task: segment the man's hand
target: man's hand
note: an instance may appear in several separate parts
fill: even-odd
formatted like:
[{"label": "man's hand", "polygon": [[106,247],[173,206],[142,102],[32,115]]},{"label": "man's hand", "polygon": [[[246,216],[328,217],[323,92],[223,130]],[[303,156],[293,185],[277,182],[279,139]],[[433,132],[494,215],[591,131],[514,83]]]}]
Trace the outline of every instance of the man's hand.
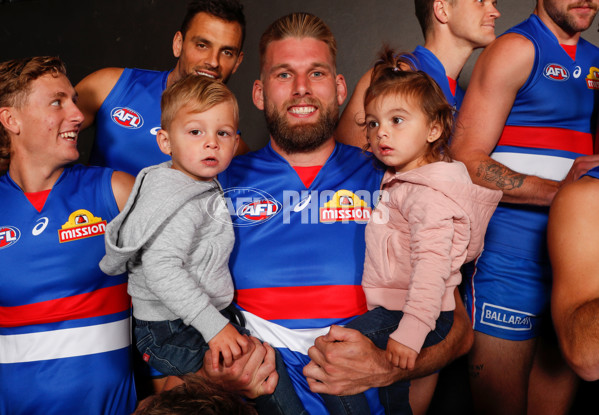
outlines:
[{"label": "man's hand", "polygon": [[576,181],[589,170],[599,165],[599,154],[583,156],[576,158],[565,179],[560,182],[560,187],[565,185]]},{"label": "man's hand", "polygon": [[331,326],[329,333],[316,339],[314,346],[309,349],[308,354],[312,361],[304,368],[303,372],[307,379],[311,391],[317,393],[326,393],[334,395],[351,395],[363,392],[368,388],[386,386],[397,380],[392,377],[393,373],[400,370],[392,367],[385,357],[385,351],[378,348],[371,341],[356,330],[344,328],[337,326]]},{"label": "man's hand", "polygon": [[272,394],[276,387],[278,380],[278,375],[276,371],[275,354],[274,349],[266,343],[262,344],[257,338],[250,337],[249,351],[245,353],[238,359],[234,360],[232,365],[228,367],[221,366],[216,370],[212,368],[212,354],[209,349],[204,358],[204,365],[197,374],[204,377],[228,390],[237,392],[251,399],[267,394]]},{"label": "man's hand", "polygon": [[389,362],[393,365],[402,369],[409,370],[414,370],[416,360],[419,354],[414,350],[390,338],[389,339],[387,345],[386,353],[386,357]]}]

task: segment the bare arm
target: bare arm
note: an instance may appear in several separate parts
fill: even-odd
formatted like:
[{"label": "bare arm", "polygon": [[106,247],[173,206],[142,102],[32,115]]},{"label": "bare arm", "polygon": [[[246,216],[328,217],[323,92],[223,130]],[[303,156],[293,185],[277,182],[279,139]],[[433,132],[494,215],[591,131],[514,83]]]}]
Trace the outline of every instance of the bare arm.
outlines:
[{"label": "bare arm", "polygon": [[112,175],[111,184],[114,196],[120,212],[124,208],[132,189],[135,181],[135,177],[127,173],[119,171],[114,171]]},{"label": "bare arm", "polygon": [[[508,202],[541,205],[549,205],[558,189],[563,183],[516,172],[489,157],[499,139],[519,88],[523,85],[531,72],[534,59],[534,48],[531,42],[522,36],[515,34],[508,34],[499,38],[484,50],[476,64],[458,117],[455,135],[452,141],[452,151],[455,158],[465,163],[474,182],[480,185],[504,191],[503,201]],[[592,155],[578,160],[564,182],[570,182],[578,178],[582,169],[579,164],[585,164]]]},{"label": "bare arm", "polygon": [[84,120],[82,125],[82,129],[86,128],[93,123],[97,112],[123,72],[124,68],[104,68],[93,73],[87,76],[78,83],[75,87],[78,97],[77,105],[84,116]]},{"label": "bare arm", "polygon": [[355,88],[353,93],[342,114],[334,134],[337,141],[342,143],[359,147],[363,147],[366,143],[366,139],[365,130],[357,124],[363,122],[365,117],[364,106],[364,96],[366,91],[370,84],[372,69],[362,76]]},{"label": "bare arm", "polygon": [[599,268],[597,261],[599,252],[599,180],[585,176],[577,182],[565,187],[559,191],[551,207],[548,228],[548,243],[553,272],[553,284],[551,304],[553,319],[561,350],[568,363],[579,376],[588,381],[599,379],[599,293]]},{"label": "bare arm", "polygon": [[387,386],[395,382],[426,376],[442,368],[458,357],[467,353],[472,345],[473,335],[468,316],[456,290],[456,309],[454,315],[454,323],[446,339],[436,345],[422,350],[416,362],[416,367],[410,371],[391,366],[385,356],[385,351],[376,347],[371,341],[357,331],[333,325],[329,333],[316,339],[315,346],[309,349],[309,355],[312,360],[304,369],[304,374],[307,378],[311,390],[316,393],[326,393],[336,395],[350,395],[362,392],[373,387]]}]

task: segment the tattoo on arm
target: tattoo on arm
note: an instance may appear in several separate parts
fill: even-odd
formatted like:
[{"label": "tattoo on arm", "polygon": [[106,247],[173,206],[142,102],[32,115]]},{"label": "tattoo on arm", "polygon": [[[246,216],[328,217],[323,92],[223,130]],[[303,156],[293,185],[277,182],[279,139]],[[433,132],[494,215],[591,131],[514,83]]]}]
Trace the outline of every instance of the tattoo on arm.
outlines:
[{"label": "tattoo on arm", "polygon": [[479,377],[484,368],[484,364],[469,364],[468,366],[468,370],[469,374],[472,379],[475,379]]},{"label": "tattoo on arm", "polygon": [[495,184],[500,190],[512,190],[521,187],[526,177],[526,175],[514,172],[502,165],[492,161],[484,162],[479,165],[477,172],[477,176],[486,181]]}]

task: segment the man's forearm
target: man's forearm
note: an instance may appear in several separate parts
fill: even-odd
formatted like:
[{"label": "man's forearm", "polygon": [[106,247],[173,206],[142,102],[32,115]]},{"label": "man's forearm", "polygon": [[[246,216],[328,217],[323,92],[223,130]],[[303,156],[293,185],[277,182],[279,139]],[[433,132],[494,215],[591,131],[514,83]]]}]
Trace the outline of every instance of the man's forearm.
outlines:
[{"label": "man's forearm", "polygon": [[530,204],[542,206],[549,206],[560,186],[560,182],[520,173],[512,170],[501,163],[487,156],[478,159],[477,160],[465,161],[469,169],[473,182],[482,186],[497,190],[501,190],[503,193],[502,201],[507,203]]}]

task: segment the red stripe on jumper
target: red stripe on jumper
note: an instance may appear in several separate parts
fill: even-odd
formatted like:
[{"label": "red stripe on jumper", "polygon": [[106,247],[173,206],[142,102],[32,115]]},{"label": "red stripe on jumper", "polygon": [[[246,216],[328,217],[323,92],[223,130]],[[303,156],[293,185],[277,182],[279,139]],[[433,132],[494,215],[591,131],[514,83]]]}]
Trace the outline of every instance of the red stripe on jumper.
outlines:
[{"label": "red stripe on jumper", "polygon": [[593,154],[593,139],[592,134],[559,128],[539,127],[505,126],[498,145],[561,150],[571,152],[588,155]]},{"label": "red stripe on jumper", "polygon": [[25,305],[8,307],[0,307],[0,327],[14,327],[27,325],[52,323],[60,321],[102,316],[124,311],[130,308],[131,300],[127,292],[127,283],[103,288],[87,293]]},{"label": "red stripe on jumper", "polygon": [[330,286],[309,286],[242,289],[236,291],[236,303],[244,309],[266,320],[291,319],[347,318],[367,312],[365,296],[361,286],[357,285],[332,285]]}]

